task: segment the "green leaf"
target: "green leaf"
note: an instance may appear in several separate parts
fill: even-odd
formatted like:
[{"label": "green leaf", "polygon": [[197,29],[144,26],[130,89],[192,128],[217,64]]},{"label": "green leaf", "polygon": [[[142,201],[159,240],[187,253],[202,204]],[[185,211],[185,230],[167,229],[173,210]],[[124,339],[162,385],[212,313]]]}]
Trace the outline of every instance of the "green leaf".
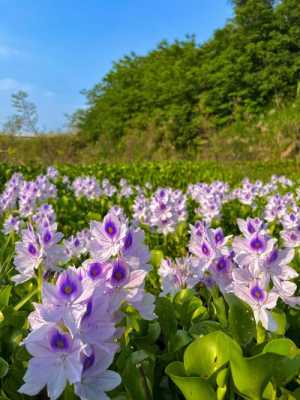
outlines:
[{"label": "green leaf", "polygon": [[215,400],[217,399],[216,394],[213,387],[210,383],[205,380],[198,377],[190,377],[186,376],[186,374],[183,363],[179,362],[172,362],[166,369],[166,373],[172,380],[181,391],[185,397],[186,400],[198,400],[203,399]]},{"label": "green leaf", "polygon": [[266,387],[263,393],[263,399],[266,400],[276,400],[276,388],[275,390],[271,382],[269,382]]},{"label": "green leaf", "polygon": [[245,358],[236,352],[231,354],[230,366],[234,383],[239,392],[248,399],[255,400],[261,400],[263,392],[266,386],[274,373],[274,366],[284,358],[279,355],[270,353],[262,354],[249,358]]},{"label": "green leaf", "polygon": [[296,345],[288,338],[282,338],[278,339],[275,339],[269,342],[264,348],[262,353],[272,353],[280,355],[284,357],[274,365],[274,372],[273,370],[274,378],[278,385],[284,385],[291,381],[298,374],[300,370],[300,352]]},{"label": "green leaf", "polygon": [[219,322],[215,321],[200,321],[202,322],[198,322],[192,325],[189,331],[192,336],[197,337],[201,335],[206,335],[210,333],[215,331],[222,330],[222,328]]},{"label": "green leaf", "polygon": [[229,324],[229,330],[233,337],[240,345],[244,346],[248,344],[256,335],[256,325],[252,310],[247,304],[243,302],[234,295],[226,295],[225,298],[229,306],[228,320]]},{"label": "green leaf", "polygon": [[171,338],[170,344],[169,351],[174,352],[178,351],[189,344],[190,343],[192,339],[190,335],[186,331],[182,330],[178,330],[176,333],[176,335]]},{"label": "green leaf", "polygon": [[5,376],[7,373],[9,369],[9,366],[7,362],[1,357],[0,358],[0,378],[6,377]]},{"label": "green leaf", "polygon": [[154,369],[154,357],[144,351],[136,351],[130,355],[126,362],[125,368],[122,375],[122,380],[125,387],[127,391],[130,395],[132,399],[151,400],[152,398],[152,392]]},{"label": "green leaf", "polygon": [[218,319],[223,327],[226,327],[227,325],[227,318],[226,309],[225,305],[224,298],[220,296],[221,297],[214,298],[213,303],[216,309],[216,314]]},{"label": "green leaf", "polygon": [[299,355],[299,350],[296,345],[293,341],[287,338],[280,338],[272,340],[266,344],[263,350],[263,353],[271,352],[291,358],[295,357],[295,356]]},{"label": "green leaf", "polygon": [[175,308],[176,314],[182,325],[187,329],[188,329],[190,325],[192,320],[197,318],[205,313],[206,309],[203,305],[201,299],[195,296],[195,292],[190,289],[183,289],[175,295],[173,303]]},{"label": "green leaf", "polygon": [[272,311],[272,318],[276,321],[277,325],[277,329],[276,329],[275,333],[279,335],[285,335],[286,329],[286,323],[287,325],[286,317],[285,313],[282,311]]},{"label": "green leaf", "polygon": [[8,306],[9,302],[10,294],[11,294],[12,286],[8,285],[1,289],[0,294],[0,309],[2,309],[4,307]]},{"label": "green leaf", "polygon": [[188,375],[197,375],[204,379],[208,379],[212,375],[229,361],[232,352],[236,352],[240,354],[241,350],[237,344],[227,335],[220,331],[216,331],[204,336],[200,337],[190,344],[186,350],[184,356],[184,363],[185,369]]},{"label": "green leaf", "polygon": [[177,330],[177,323],[174,309],[173,305],[169,299],[165,297],[159,297],[156,301],[156,307],[155,311],[158,317],[159,321],[162,331],[165,336],[167,340],[169,340],[176,334]]}]

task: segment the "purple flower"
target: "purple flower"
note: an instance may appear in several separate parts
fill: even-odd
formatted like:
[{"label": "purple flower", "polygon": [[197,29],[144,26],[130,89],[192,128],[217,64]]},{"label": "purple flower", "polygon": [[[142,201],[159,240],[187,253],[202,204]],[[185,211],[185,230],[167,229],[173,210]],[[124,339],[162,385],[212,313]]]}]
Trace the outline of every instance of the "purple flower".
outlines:
[{"label": "purple flower", "polygon": [[19,233],[20,229],[20,220],[12,215],[10,215],[4,222],[2,232],[6,235],[7,235],[13,232]]},{"label": "purple flower", "polygon": [[14,276],[12,280],[18,284],[22,283],[30,279],[35,276],[35,271],[41,263],[43,258],[43,251],[39,243],[38,238],[34,232],[32,227],[30,225],[26,230],[22,230],[22,241],[16,242],[16,255],[14,259],[14,263],[15,267],[19,274]]},{"label": "purple flower", "polygon": [[128,282],[129,276],[129,268],[125,261],[120,259],[118,259],[113,263],[112,268],[110,279],[110,282],[113,287],[118,287],[123,286]]},{"label": "purple flower", "polygon": [[180,259],[176,259],[174,262],[169,259],[163,260],[158,271],[160,278],[162,289],[161,297],[169,294],[175,294],[182,289],[187,288],[192,288],[200,281],[201,277],[201,272],[197,265],[193,263],[191,258],[188,257]]},{"label": "purple flower", "polygon": [[91,229],[92,239],[89,245],[89,249],[92,257],[98,259],[102,261],[107,261],[110,257],[115,256],[120,252],[123,246],[123,242],[127,232],[126,226],[114,213],[110,212],[104,219],[102,224],[95,222],[91,222]]},{"label": "purple flower", "polygon": [[263,326],[266,330],[273,331],[277,330],[277,324],[269,310],[271,310],[276,307],[277,301],[279,296],[274,290],[268,291],[265,287],[265,282],[256,280],[252,282],[249,286],[240,285],[236,285],[234,289],[234,293],[241,299],[250,305],[253,311],[255,319],[257,323],[261,322]]},{"label": "purple flower", "polygon": [[233,243],[233,249],[235,253],[234,261],[241,267],[251,265],[256,272],[254,273],[260,273],[261,267],[265,260],[271,253],[273,251],[276,240],[268,236],[256,233],[254,236],[242,237],[238,237],[234,238]]},{"label": "purple flower", "polygon": [[245,237],[251,237],[255,234],[261,233],[264,234],[265,232],[263,229],[263,221],[257,218],[251,219],[253,218],[247,218],[246,220],[238,219],[237,218],[237,223],[241,232],[242,232]]},{"label": "purple flower", "polygon": [[73,384],[77,382],[80,382],[83,368],[80,357],[81,348],[80,343],[77,339],[72,339],[71,335],[67,332],[62,332],[59,328],[50,326],[44,326],[44,328],[30,333],[24,341],[25,346],[29,352],[33,357],[28,364],[28,368],[24,377],[23,376],[24,383],[18,391],[31,396],[37,395],[46,385],[48,395],[51,400],[57,400],[62,393],[67,383]]},{"label": "purple flower", "polygon": [[61,320],[65,324],[72,333],[76,334],[81,318],[86,311],[86,305],[93,294],[96,287],[89,282],[91,281],[86,279],[82,280],[76,270],[72,268],[69,268],[58,276],[55,286],[44,281],[43,288],[43,304],[38,307],[43,316],[44,320],[48,323],[57,323]]},{"label": "purple flower", "polygon": [[111,308],[112,304],[110,295],[98,287],[90,299],[85,305],[85,311],[82,315],[78,329],[81,339],[86,343],[92,345],[98,345],[113,342],[114,336],[116,332],[114,317],[113,313],[116,309]]},{"label": "purple flower", "polygon": [[113,360],[114,350],[111,346],[106,348],[96,347],[94,346],[90,355],[82,355],[83,373],[82,378],[80,383],[75,384],[75,393],[83,400],[104,400],[108,398],[105,392],[110,391],[117,387],[121,382],[120,376],[116,372],[108,370]]},{"label": "purple flower", "polygon": [[57,290],[60,295],[61,296],[68,301],[72,301],[77,298],[79,297],[79,296],[82,292],[81,282],[79,278],[76,273],[71,270],[67,270],[67,271],[60,274],[56,283]]}]

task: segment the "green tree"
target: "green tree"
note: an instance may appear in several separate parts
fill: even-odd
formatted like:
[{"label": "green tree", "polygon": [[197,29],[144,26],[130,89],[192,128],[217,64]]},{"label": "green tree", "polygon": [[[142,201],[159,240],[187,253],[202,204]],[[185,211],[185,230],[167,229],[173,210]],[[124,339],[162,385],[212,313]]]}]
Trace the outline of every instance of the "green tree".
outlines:
[{"label": "green tree", "polygon": [[102,135],[106,135],[113,140],[117,140],[133,129],[143,133],[151,125],[164,132],[164,138],[181,150],[202,136],[207,118],[217,125],[227,124],[248,114],[258,114],[269,108],[276,99],[290,100],[295,97],[299,81],[300,67],[300,2],[295,0],[232,0],[235,16],[223,28],[216,31],[211,39],[199,46],[193,37],[171,43],[164,41],[155,49],[144,56],[138,56],[133,53],[118,61],[100,83],[86,93],[89,107],[76,115],[76,122],[82,135],[94,141]]}]

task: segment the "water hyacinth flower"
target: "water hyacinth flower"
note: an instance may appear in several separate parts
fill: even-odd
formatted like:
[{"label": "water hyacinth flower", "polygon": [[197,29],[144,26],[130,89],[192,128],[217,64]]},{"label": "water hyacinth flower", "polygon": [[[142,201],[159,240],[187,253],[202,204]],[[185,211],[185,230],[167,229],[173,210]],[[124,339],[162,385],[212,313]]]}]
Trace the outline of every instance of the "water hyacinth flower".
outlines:
[{"label": "water hyacinth flower", "polygon": [[213,229],[207,227],[204,223],[199,222],[193,227],[191,227],[191,238],[189,244],[189,249],[192,254],[198,259],[202,266],[203,271],[208,269],[214,260],[219,257],[223,255],[228,255],[229,249],[228,251],[227,243],[230,237],[229,236],[225,237],[221,228]]},{"label": "water hyacinth flower", "polygon": [[57,322],[62,321],[74,335],[79,325],[81,316],[86,312],[86,304],[91,297],[94,291],[94,286],[90,284],[87,280],[81,280],[75,268],[69,268],[60,274],[59,275],[55,285],[44,282],[43,287],[43,303],[39,306],[39,311],[43,316],[46,322]]},{"label": "water hyacinth flower", "polygon": [[0,211],[3,212],[14,209],[17,207],[18,199],[19,198],[20,190],[23,184],[24,180],[24,178],[22,174],[18,173],[14,173],[10,179],[6,183],[3,191],[0,197]]},{"label": "water hyacinth flower", "polygon": [[87,253],[89,247],[89,243],[91,239],[91,233],[89,229],[84,229],[76,234],[66,239],[65,239],[63,243],[65,252],[69,259],[78,257]]},{"label": "water hyacinth flower", "polygon": [[51,166],[47,168],[46,176],[51,179],[55,179],[58,178],[59,174],[59,172],[55,167]]},{"label": "water hyacinth flower", "polygon": [[209,269],[210,275],[213,281],[219,288],[222,293],[230,292],[233,279],[232,274],[234,267],[233,260],[231,254],[227,255],[222,255],[214,259]]},{"label": "water hyacinth flower", "polygon": [[277,240],[265,234],[262,230],[262,232],[254,232],[252,236],[247,234],[249,236],[243,237],[238,237],[234,238],[232,246],[235,253],[235,257],[234,259],[237,264],[241,266],[248,266],[250,265],[253,270],[254,275],[259,274],[262,265],[265,259],[272,251]]},{"label": "water hyacinth flower", "polygon": [[99,184],[95,178],[93,177],[79,177],[74,180],[72,184],[72,188],[74,191],[75,195],[77,198],[84,197],[90,200],[97,199],[101,196],[102,192]]},{"label": "water hyacinth flower", "polygon": [[168,294],[174,295],[182,289],[187,288],[192,288],[199,282],[202,277],[200,269],[194,264],[191,257],[184,257],[186,258],[177,259],[173,262],[172,260],[168,259],[164,259],[161,263],[158,273],[160,277],[160,279],[162,290],[160,296],[164,296]]},{"label": "water hyacinth flower", "polygon": [[142,192],[141,194],[137,196],[134,202],[132,207],[134,220],[139,222],[142,223],[149,224],[149,198],[148,200]]},{"label": "water hyacinth flower", "polygon": [[112,211],[107,214],[102,223],[94,222],[96,221],[91,222],[90,230],[92,238],[89,244],[89,250],[93,258],[95,258],[103,261],[107,261],[110,257],[118,255],[123,246],[123,242],[125,238],[126,234],[126,226]]},{"label": "water hyacinth flower", "polygon": [[[70,267],[58,276],[55,285],[44,282],[43,289],[42,304],[35,304],[35,310],[30,314],[29,319],[32,330],[24,341],[27,350],[33,357],[29,362],[28,369],[24,377],[24,384],[18,391],[30,395],[37,395],[46,385],[50,399],[57,399],[64,389],[67,383],[75,384],[75,390],[81,399],[86,399],[90,395],[98,395],[106,398],[105,391],[111,390],[120,383],[120,376],[112,371],[106,371],[112,362],[118,346],[115,342],[118,333],[115,326],[117,319],[117,313],[120,303],[113,305],[110,294],[105,290],[105,281],[99,281],[95,286],[93,279],[95,274],[88,274],[98,265],[94,262],[89,264],[86,275],[81,270]],[[36,377],[36,368],[48,369],[49,373],[41,371]],[[52,363],[57,366],[57,370],[53,373]]]},{"label": "water hyacinth flower", "polygon": [[260,234],[265,234],[264,225],[263,221],[258,218],[248,218],[245,220],[241,219],[237,219],[237,223],[240,230],[245,237],[251,237],[255,234],[262,233]]},{"label": "water hyacinth flower", "polygon": [[43,252],[39,243],[38,238],[33,229],[29,224],[28,229],[22,230],[21,234],[22,240],[16,243],[16,255],[14,259],[14,265],[19,274],[14,276],[12,279],[16,284],[22,283],[30,279],[34,276],[36,270],[42,262],[43,256]]},{"label": "water hyacinth flower", "polygon": [[108,179],[103,179],[103,181],[101,183],[101,189],[106,196],[111,197],[117,192],[117,188],[113,185],[110,183]]},{"label": "water hyacinth flower", "polygon": [[136,269],[142,268],[143,270],[150,271],[150,266],[149,262],[150,258],[149,248],[144,244],[145,236],[143,229],[137,228],[129,227],[123,241],[123,246],[121,250],[122,257],[130,264],[131,268]]},{"label": "water hyacinth flower", "polygon": [[31,396],[37,395],[46,385],[48,397],[52,400],[57,400],[62,393],[67,383],[74,384],[80,382],[83,368],[80,356],[82,347],[81,342],[77,339],[73,339],[70,333],[57,327],[49,326],[39,331],[39,334],[28,335],[24,342],[26,348],[33,357],[28,364],[28,368],[24,377],[23,376],[24,383],[18,391]]},{"label": "water hyacinth flower", "polygon": [[155,319],[154,308],[154,296],[144,291],[145,278],[147,274],[147,271],[142,269],[132,269],[129,263],[123,258],[119,258],[112,262],[111,267],[108,273],[107,285],[110,294],[114,297],[113,301],[126,302],[138,310],[143,318],[147,320],[151,320]]},{"label": "water hyacinth flower", "polygon": [[59,243],[62,238],[62,234],[56,231],[57,225],[55,224],[51,225],[47,222],[46,227],[43,222],[43,226],[38,226],[36,230],[34,229],[32,225],[28,225],[27,229],[22,230],[21,235],[22,240],[16,243],[16,255],[14,261],[15,268],[20,273],[12,278],[15,283],[22,283],[30,279],[35,276],[35,272],[41,264],[47,270],[57,270],[59,264],[67,262],[67,257],[62,246]]},{"label": "water hyacinth flower", "polygon": [[14,233],[19,233],[21,225],[21,222],[19,218],[12,215],[11,215],[7,217],[3,224],[3,228],[2,231],[5,235],[9,235],[11,233],[16,232]]},{"label": "water hyacinth flower", "polygon": [[113,371],[108,370],[108,369],[112,362],[114,354],[113,348],[102,348],[98,346],[94,346],[90,354],[88,355],[82,353],[82,360],[83,370],[81,382],[75,384],[75,394],[83,400],[109,400],[109,398],[105,392],[110,391],[117,387],[121,382],[120,375]]},{"label": "water hyacinth flower", "polygon": [[236,285],[234,289],[234,294],[248,304],[249,304],[253,311],[254,316],[256,323],[261,322],[263,327],[267,330],[271,331],[275,331],[277,328],[277,324],[272,315],[270,311],[275,308],[279,297],[278,293],[274,290],[268,291],[266,288],[266,282],[263,280],[254,280],[248,285]]},{"label": "water hyacinth flower", "polygon": [[120,315],[118,313],[119,303],[113,303],[110,293],[106,292],[103,287],[101,288],[97,287],[93,294],[89,299],[84,306],[84,312],[79,315],[78,335],[84,343],[91,345],[101,345],[105,346],[114,344],[115,352],[118,348],[118,344],[114,343],[116,338],[117,338],[118,332],[115,325],[119,320]]},{"label": "water hyacinth flower", "polygon": [[284,230],[281,232],[281,236],[284,242],[284,245],[289,248],[295,248],[300,246],[300,229],[296,228],[298,229],[292,229]]}]

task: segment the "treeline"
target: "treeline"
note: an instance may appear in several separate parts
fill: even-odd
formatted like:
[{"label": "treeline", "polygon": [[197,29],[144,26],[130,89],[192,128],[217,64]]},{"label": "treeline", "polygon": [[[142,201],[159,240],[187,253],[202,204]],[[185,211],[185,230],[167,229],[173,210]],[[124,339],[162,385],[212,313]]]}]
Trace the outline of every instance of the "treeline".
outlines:
[{"label": "treeline", "polygon": [[151,126],[163,134],[162,140],[167,140],[180,151],[208,134],[207,126],[219,127],[260,113],[277,103],[294,99],[300,89],[300,0],[233,0],[234,16],[223,28],[216,31],[211,39],[204,44],[198,45],[194,37],[188,37],[184,40],[171,43],[164,41],[145,56],[139,56],[133,53],[116,62],[111,70],[100,83],[86,93],[88,104],[86,109],[77,111],[73,117],[73,122],[85,138],[94,141],[104,136],[117,141],[133,129],[142,135]]}]

